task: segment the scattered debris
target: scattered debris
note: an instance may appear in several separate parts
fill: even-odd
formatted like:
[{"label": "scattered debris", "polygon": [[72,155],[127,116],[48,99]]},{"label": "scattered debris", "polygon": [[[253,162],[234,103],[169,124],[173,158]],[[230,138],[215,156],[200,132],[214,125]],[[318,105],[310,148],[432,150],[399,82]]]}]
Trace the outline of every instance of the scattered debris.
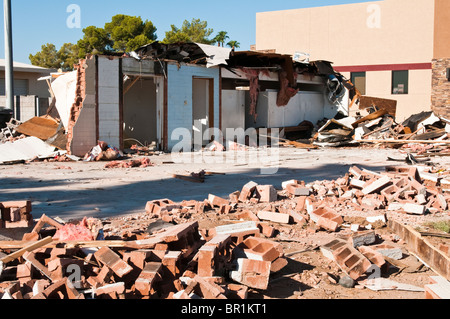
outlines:
[{"label": "scattered debris", "polygon": [[111,146],[104,142],[100,141],[98,141],[98,145],[97,145],[91,149],[91,151],[86,154],[84,158],[84,161],[90,162],[91,161],[111,161],[119,159],[123,157],[123,156],[122,152],[115,147]]},{"label": "scattered debris", "polygon": [[152,164],[149,158],[142,158],[140,159],[133,160],[127,161],[112,161],[106,164],[105,167],[106,169],[117,168],[145,168],[154,166],[153,162]]},{"label": "scattered debris", "polygon": [[[187,299],[200,298],[205,299],[248,298],[249,291],[267,292],[282,279],[295,278],[315,288],[322,281],[352,289],[387,290],[402,290],[425,293],[428,298],[446,297],[446,292],[438,282],[425,288],[397,282],[387,278],[392,273],[392,267],[403,273],[416,272],[424,264],[448,281],[449,258],[446,245],[434,246],[414,230],[388,217],[387,212],[420,217],[404,206],[410,202],[425,208],[422,214],[432,214],[447,211],[450,199],[441,187],[441,181],[446,178],[446,171],[428,166],[388,166],[384,172],[376,172],[353,166],[345,176],[332,181],[316,181],[308,184],[294,179],[283,182],[280,191],[272,185],[260,185],[252,181],[227,197],[211,194],[203,201],[189,200],[177,203],[167,199],[148,201],[143,214],[106,220],[88,219],[69,223],[43,215],[36,223],[31,232],[25,234],[22,241],[0,242],[0,249],[3,253],[0,280],[0,295],[6,299],[130,299]],[[319,249],[333,273],[288,273],[290,258]],[[3,202],[2,207],[2,222],[7,223],[31,212],[31,204],[27,202]],[[302,250],[286,253],[287,244],[299,241],[298,231],[305,237],[316,234],[328,234],[331,240],[320,245],[305,246]],[[209,220],[212,215],[223,221],[212,227],[200,227],[199,220]],[[79,267],[81,276],[75,281],[69,279],[68,266]],[[185,177],[196,180],[220,173],[202,171]],[[415,270],[406,265],[405,256],[417,255]],[[359,218],[347,213],[352,209],[359,212]],[[384,234],[389,230],[393,232],[387,240]]]}]

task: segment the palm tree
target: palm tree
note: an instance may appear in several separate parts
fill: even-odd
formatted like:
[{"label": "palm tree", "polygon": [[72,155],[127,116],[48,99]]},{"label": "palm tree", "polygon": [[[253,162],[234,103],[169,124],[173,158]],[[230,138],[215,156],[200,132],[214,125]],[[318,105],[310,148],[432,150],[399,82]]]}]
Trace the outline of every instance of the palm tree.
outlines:
[{"label": "palm tree", "polygon": [[240,48],[240,43],[237,41],[233,41],[235,40],[228,42],[227,45],[228,46],[232,48],[233,50],[237,48]]},{"label": "palm tree", "polygon": [[220,31],[213,40],[214,42],[218,43],[219,48],[221,46],[223,47],[226,40],[229,39],[228,32],[224,31]]}]

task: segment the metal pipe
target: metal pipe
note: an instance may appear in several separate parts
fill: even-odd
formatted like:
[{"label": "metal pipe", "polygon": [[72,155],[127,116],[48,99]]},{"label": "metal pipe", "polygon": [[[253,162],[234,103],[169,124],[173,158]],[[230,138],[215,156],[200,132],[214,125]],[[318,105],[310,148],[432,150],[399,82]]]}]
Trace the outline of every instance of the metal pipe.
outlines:
[{"label": "metal pipe", "polygon": [[5,83],[6,103],[5,107],[10,110],[14,110],[14,85],[13,62],[13,54],[12,31],[12,25],[11,4],[11,0],[4,0],[4,22],[5,44]]}]

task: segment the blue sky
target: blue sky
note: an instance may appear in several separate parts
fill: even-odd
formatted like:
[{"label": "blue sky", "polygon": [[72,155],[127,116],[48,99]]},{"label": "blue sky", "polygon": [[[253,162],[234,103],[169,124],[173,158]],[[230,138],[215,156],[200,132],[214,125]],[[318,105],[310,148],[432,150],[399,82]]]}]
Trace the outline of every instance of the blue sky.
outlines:
[{"label": "blue sky", "polygon": [[[359,0],[261,0],[231,0],[218,2],[214,1],[194,0],[148,1],[140,0],[89,0],[12,0],[12,8],[14,60],[18,62],[29,63],[29,54],[40,51],[41,45],[47,43],[53,43],[59,48],[62,44],[67,42],[76,43],[83,35],[82,28],[93,25],[103,28],[105,23],[110,21],[112,16],[120,13],[135,16],[140,16],[145,20],[150,20],[157,28],[158,40],[162,40],[172,24],[179,27],[185,19],[189,20],[197,18],[208,22],[208,26],[213,29],[215,33],[223,30],[228,32],[231,40],[238,40],[241,44],[241,50],[248,50],[255,41],[256,13],[260,12],[352,3],[367,2]],[[81,10],[81,29],[73,28],[68,28],[66,22],[71,13],[67,13],[67,8],[71,3],[79,6]],[[0,58],[4,58],[4,46],[3,13],[0,17],[1,26],[0,39]]]}]

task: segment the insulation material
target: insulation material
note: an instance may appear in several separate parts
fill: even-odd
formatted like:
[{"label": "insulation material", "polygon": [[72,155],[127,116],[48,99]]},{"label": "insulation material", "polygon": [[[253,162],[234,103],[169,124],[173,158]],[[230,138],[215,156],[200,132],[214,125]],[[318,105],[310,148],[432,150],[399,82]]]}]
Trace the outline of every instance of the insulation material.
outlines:
[{"label": "insulation material", "polygon": [[259,75],[260,71],[254,69],[242,68],[241,70],[243,71],[247,78],[250,82],[250,111],[249,115],[254,116],[255,122],[257,119],[257,109],[256,111],[260,90],[259,79]]},{"label": "insulation material", "polygon": [[280,90],[278,94],[277,101],[277,106],[280,107],[288,105],[289,101],[299,92],[299,88],[294,88],[290,86],[290,82],[288,78],[287,73],[286,71],[280,71],[279,74]]},{"label": "insulation material", "polygon": [[54,92],[56,103],[55,105],[65,129],[67,130],[69,126],[69,120],[72,106],[75,102],[77,82],[78,78],[77,75],[77,71],[73,71],[58,77],[51,85],[52,91]]}]

